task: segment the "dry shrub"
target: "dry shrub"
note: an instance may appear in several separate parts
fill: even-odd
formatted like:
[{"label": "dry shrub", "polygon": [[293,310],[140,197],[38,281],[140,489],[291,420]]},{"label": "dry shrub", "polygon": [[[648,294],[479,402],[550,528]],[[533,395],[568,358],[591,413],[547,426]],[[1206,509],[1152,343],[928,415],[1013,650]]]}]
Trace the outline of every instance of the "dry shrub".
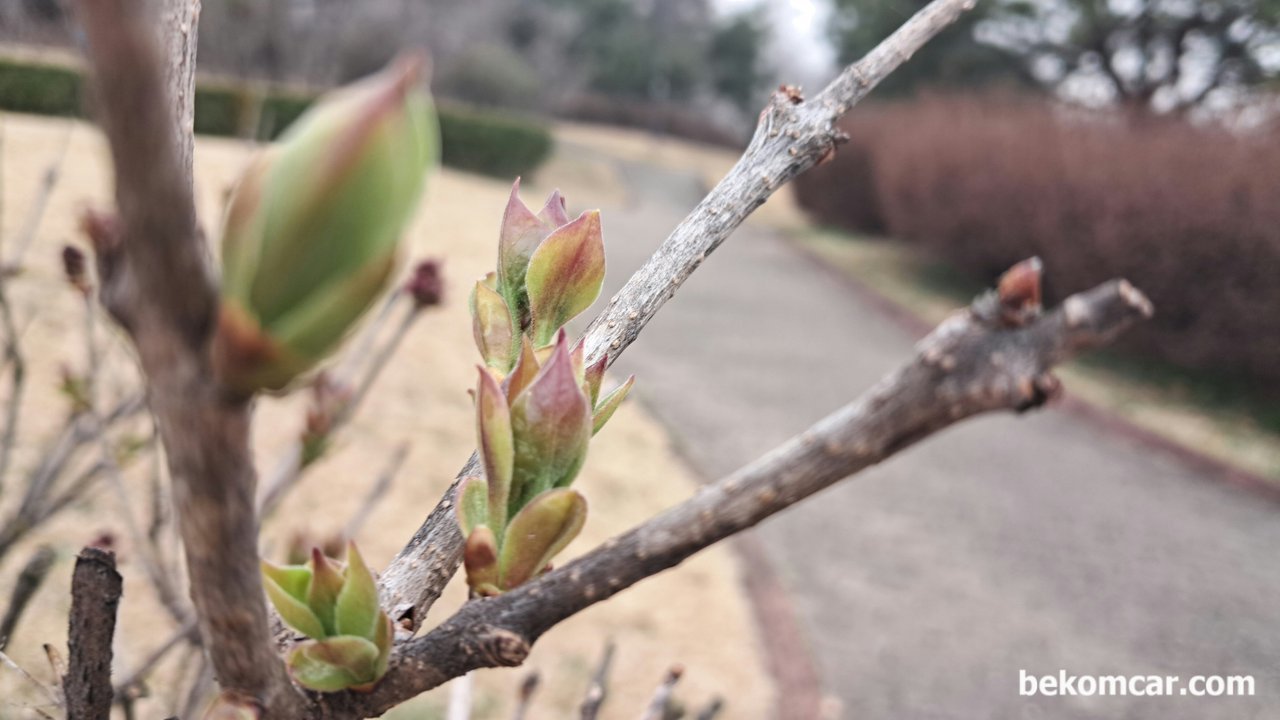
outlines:
[{"label": "dry shrub", "polygon": [[1046,260],[1053,292],[1059,298],[1114,276],[1126,277],[1152,296],[1158,316],[1130,335],[1128,347],[1187,368],[1212,370],[1275,384],[1280,381],[1280,135],[1273,130],[1244,136],[1169,120],[1120,118],[1072,113],[1028,101],[933,97],[880,111],[871,123],[853,119],[847,130],[868,161],[846,176],[833,174],[839,167],[820,168],[808,184],[865,183],[864,175],[873,176],[872,192],[888,235],[923,244],[985,281],[1018,259],[1035,254]]},{"label": "dry shrub", "polygon": [[888,231],[876,185],[876,155],[873,151],[877,141],[889,131],[885,124],[896,113],[883,107],[869,104],[859,108],[841,121],[841,128],[850,139],[823,164],[797,177],[793,183],[797,203],[817,222],[862,234],[883,235]]}]

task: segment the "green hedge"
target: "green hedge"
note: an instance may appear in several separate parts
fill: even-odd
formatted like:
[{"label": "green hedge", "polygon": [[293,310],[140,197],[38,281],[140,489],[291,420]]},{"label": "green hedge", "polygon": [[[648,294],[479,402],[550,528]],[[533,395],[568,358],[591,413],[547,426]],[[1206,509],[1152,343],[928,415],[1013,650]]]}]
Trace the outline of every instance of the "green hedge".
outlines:
[{"label": "green hedge", "polygon": [[36,114],[67,116],[81,116],[81,89],[82,83],[79,73],[72,69],[51,65],[36,65],[0,58],[0,109]]},{"label": "green hedge", "polygon": [[[530,173],[546,159],[554,143],[548,128],[537,121],[451,105],[437,106],[442,138],[442,162],[448,167],[505,178]],[[301,115],[316,97],[294,90],[275,90],[264,96],[249,86],[217,81],[202,81],[197,88],[195,103],[195,129],[198,134],[229,137],[276,137]],[[71,67],[0,58],[0,110],[60,116],[83,116],[82,81],[79,71]]]},{"label": "green hedge", "polygon": [[445,165],[459,169],[507,178],[528,173],[542,163],[548,157],[553,145],[551,134],[545,126],[529,121],[481,111],[444,106],[438,108],[442,145],[442,161]]},{"label": "green hedge", "polygon": [[250,98],[245,92],[235,86],[210,84],[199,87],[195,97],[195,116],[194,125],[196,134],[222,136],[239,136],[245,134],[243,125],[250,108]]}]

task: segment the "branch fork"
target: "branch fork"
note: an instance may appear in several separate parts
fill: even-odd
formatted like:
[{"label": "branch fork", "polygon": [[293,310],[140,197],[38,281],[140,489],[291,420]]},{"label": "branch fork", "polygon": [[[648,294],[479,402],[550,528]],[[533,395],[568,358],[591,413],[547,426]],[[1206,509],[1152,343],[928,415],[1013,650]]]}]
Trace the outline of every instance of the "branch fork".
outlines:
[{"label": "branch fork", "polygon": [[[290,681],[270,633],[257,555],[256,480],[249,447],[251,404],[221,390],[210,367],[209,348],[218,297],[190,191],[190,124],[177,119],[172,98],[190,98],[190,54],[178,53],[179,69],[166,75],[139,0],[80,0],[102,122],[115,162],[117,215],[87,215],[84,225],[98,251],[103,302],[131,335],[148,381],[148,397],[166,449],[200,631],[223,693],[251,712],[274,718],[373,716],[475,668],[520,665],[539,636],[564,619],[963,418],[996,409],[1024,410],[1040,405],[1059,391],[1051,366],[1111,338],[1151,312],[1149,301],[1120,280],[1068,299],[1058,311],[1039,312],[1039,266],[1023,266],[996,292],[949,319],[917,346],[917,355],[867,393],[782,446],[667,511],[585,555],[500,596],[473,601],[422,637],[410,638],[461,563],[462,541],[453,510],[457,481],[381,577],[380,598],[401,632],[387,675],[369,692],[302,693]],[[901,62],[973,4],[973,0],[934,0],[862,60],[808,102],[792,87],[774,94],[743,157],[596,317],[584,337],[585,364],[615,361],[678,288],[748,215],[782,185],[830,155],[843,138],[834,123]],[[457,477],[481,474],[475,454]]]}]

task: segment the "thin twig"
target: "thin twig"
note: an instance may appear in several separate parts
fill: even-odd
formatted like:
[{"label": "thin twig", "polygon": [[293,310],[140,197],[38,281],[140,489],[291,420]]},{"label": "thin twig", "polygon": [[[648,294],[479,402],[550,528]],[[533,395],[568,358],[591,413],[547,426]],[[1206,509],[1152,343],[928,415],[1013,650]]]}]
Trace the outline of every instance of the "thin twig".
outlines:
[{"label": "thin twig", "polygon": [[45,580],[56,559],[56,553],[50,545],[41,545],[32,555],[22,569],[16,579],[6,611],[0,622],[0,651],[5,649],[25,610],[34,596]]},{"label": "thin twig", "polygon": [[40,690],[49,700],[52,705],[56,707],[62,707],[63,703],[63,699],[56,691],[34,677],[2,651],[0,651],[0,664],[4,665],[15,672],[30,684]]},{"label": "thin twig", "polygon": [[183,650],[177,661],[173,676],[173,681],[167,684],[163,703],[168,715],[175,717],[182,717],[183,708],[179,706],[180,701],[186,697],[183,692],[185,681],[191,675],[198,661],[203,660],[203,652],[199,647],[192,645],[182,646]]},{"label": "thin twig", "polygon": [[199,660],[196,671],[185,697],[179,718],[198,718],[201,706],[205,704],[215,685],[215,679],[209,662],[205,656],[199,654]]},{"label": "thin twig", "polygon": [[470,720],[472,711],[473,699],[473,676],[470,672],[452,680],[449,686],[449,697],[446,714],[446,720]]},{"label": "thin twig", "polygon": [[112,646],[118,606],[122,590],[122,578],[116,570],[114,554],[88,546],[78,555],[72,582],[72,603],[69,624],[68,670],[63,682],[68,720],[109,720],[113,696],[111,681]]},{"label": "thin twig", "polygon": [[512,720],[524,720],[532,704],[532,700],[540,684],[540,676],[536,670],[532,670],[526,674],[518,689],[515,706],[513,711]]},{"label": "thin twig", "polygon": [[[589,326],[584,338],[587,364],[606,356],[611,364],[635,339],[663,305],[714,250],[764,201],[792,178],[831,155],[844,136],[836,126],[837,120],[901,63],[974,4],[975,0],[934,0],[858,62],[849,66],[811,102],[804,102],[797,89],[785,88],[774,94],[760,118],[753,139],[735,166],[677,227]],[[393,617],[416,629],[461,563],[462,540],[451,506],[459,479],[480,471],[474,454],[413,537],[381,575],[383,596]]]},{"label": "thin twig", "polygon": [[6,481],[21,418],[20,412],[26,375],[26,362],[21,348],[20,339],[8,293],[8,280],[0,269],[0,329],[4,334],[4,358],[10,374],[10,392],[6,406],[3,434],[0,438],[0,494],[2,494]]},{"label": "thin twig", "polygon": [[171,651],[185,643],[197,643],[199,639],[198,626],[193,618],[172,634],[160,645],[145,657],[143,661],[116,686],[115,695],[117,702],[133,701],[143,696],[144,692],[143,684],[146,678],[154,669]]},{"label": "thin twig", "polygon": [[143,530],[134,515],[134,505],[124,479],[123,471],[116,459],[113,448],[105,432],[98,432],[101,456],[100,462],[118,501],[117,514],[122,520],[130,541],[141,564],[162,605],[178,625],[184,626],[192,616],[191,610],[175,583],[175,578],[162,566],[161,549]]},{"label": "thin twig", "polygon": [[669,669],[660,685],[655,691],[644,713],[640,716],[640,720],[666,720],[673,698],[674,688],[683,675],[684,669],[682,665],[676,664]]},{"label": "thin twig", "polygon": [[30,205],[21,231],[18,236],[15,252],[12,257],[5,259],[4,267],[15,271],[21,268],[28,250],[34,241],[44,218],[49,201],[59,182],[67,156],[75,126],[74,122],[67,122],[57,156],[46,168],[41,178],[39,189],[34,200]]},{"label": "thin twig", "polygon": [[85,470],[55,495],[58,481],[89,442],[95,440],[99,431],[103,431],[139,413],[145,406],[141,395],[133,395],[119,402],[100,423],[84,413],[70,417],[42,454],[40,462],[28,473],[23,496],[18,506],[0,524],[0,558],[4,557],[18,541],[81,496],[107,468],[101,463],[96,463]]},{"label": "thin twig", "polygon": [[1044,403],[1061,387],[1049,370],[1063,361],[1108,342],[1153,311],[1149,301],[1127,282],[1116,280],[1067,299],[1061,308],[1042,316],[1026,311],[1011,325],[1003,311],[1004,296],[985,295],[944,322],[916,346],[916,356],[856,400],[735,473],[701,489],[696,495],[581,557],[501,596],[468,602],[456,614],[426,634],[403,643],[386,676],[369,695],[341,699],[350,714],[376,714],[460,674],[482,667],[519,665],[526,658],[532,643],[557,623],[810,496],[967,417],[996,410],[1026,410]]},{"label": "thin twig", "polygon": [[403,442],[397,446],[387,464],[370,487],[361,503],[348,521],[343,532],[344,537],[350,539],[356,537],[378,504],[386,495],[408,456],[411,447],[409,443]]},{"label": "thin twig", "polygon": [[722,712],[724,705],[724,701],[722,697],[716,695],[696,716],[696,720],[713,720]]},{"label": "thin twig", "polygon": [[61,689],[61,679],[66,675],[66,663],[64,657],[57,647],[49,643],[43,643],[42,647],[54,681],[54,686],[60,693]]},{"label": "thin twig", "polygon": [[[422,309],[403,293],[397,292],[390,295],[365,332],[360,343],[339,365],[344,371],[333,383],[340,388],[353,388],[351,395],[329,422],[328,435],[331,437],[351,422],[366,400],[371,389],[391,359],[397,352],[415,323],[422,316]],[[259,514],[264,519],[272,515],[290,490],[297,485],[308,465],[304,463],[301,437],[286,449],[277,462],[274,472],[266,478],[259,495]],[[392,315],[394,306],[403,303],[407,308],[387,340],[375,347],[374,338]]]},{"label": "thin twig", "polygon": [[601,709],[607,698],[610,672],[616,647],[613,639],[608,639],[606,643],[598,666],[593,676],[580,708],[580,720],[596,720]]}]

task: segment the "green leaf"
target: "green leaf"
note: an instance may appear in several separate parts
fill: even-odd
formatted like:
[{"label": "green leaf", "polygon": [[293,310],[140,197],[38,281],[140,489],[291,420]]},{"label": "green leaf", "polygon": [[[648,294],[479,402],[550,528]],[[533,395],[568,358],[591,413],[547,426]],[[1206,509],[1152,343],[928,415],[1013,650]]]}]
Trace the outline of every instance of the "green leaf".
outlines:
[{"label": "green leaf", "polygon": [[[266,593],[284,622],[291,628],[301,634],[317,639],[326,637],[327,633],[321,621],[303,600],[293,594],[297,591],[302,598],[306,596],[306,583],[310,578],[310,572],[302,568],[305,573],[304,582],[299,588],[297,568],[285,568],[263,561],[262,568]],[[277,578],[281,579],[286,585],[281,585]]]},{"label": "green leaf", "polygon": [[587,393],[593,408],[597,403],[608,362],[608,357],[605,353],[601,358],[591,365],[585,368],[584,373]]},{"label": "green leaf", "polygon": [[557,229],[542,242],[529,260],[525,281],[533,324],[532,334],[535,345],[544,345],[550,342],[560,328],[591,305],[599,295],[604,278],[605,258],[599,211],[588,211],[570,223]]},{"label": "green leaf", "polygon": [[377,671],[381,652],[375,643],[362,637],[344,635],[320,640],[313,640],[300,643],[292,649],[287,660],[287,666],[294,680],[304,687],[319,692],[336,692],[374,682],[380,677]]},{"label": "green leaf", "polygon": [[347,562],[343,587],[336,600],[335,613],[335,625],[337,633],[341,635],[352,635],[372,640],[376,632],[376,624],[382,613],[379,603],[378,593],[375,579],[352,542],[348,544]]},{"label": "green leaf", "polygon": [[306,601],[308,587],[311,577],[312,570],[307,565],[276,565],[267,561],[262,561],[261,566],[264,577],[272,581],[283,591],[302,602]]},{"label": "green leaf", "polygon": [[558,189],[552,192],[537,216],[549,230],[568,224],[571,220],[567,217],[565,200]]},{"label": "green leaf", "polygon": [[488,488],[484,478],[473,476],[462,479],[457,491],[457,508],[459,524],[463,537],[468,536],[476,526],[488,524],[489,518]]},{"label": "green leaf", "polygon": [[557,226],[535,216],[519,197],[520,178],[514,182],[504,214],[500,231],[498,267],[498,290],[507,301],[512,313],[514,324],[523,326],[528,310],[528,302],[525,290],[525,274],[531,257],[540,243]]},{"label": "green leaf", "polygon": [[384,612],[378,625],[374,640],[375,646],[379,649],[379,653],[375,661],[374,672],[375,681],[385,675],[388,667],[394,637],[392,621]]},{"label": "green leaf", "polygon": [[513,355],[515,339],[515,332],[507,302],[499,293],[489,287],[485,281],[478,281],[473,290],[470,303],[473,319],[473,336],[477,347],[486,365],[504,374],[510,371],[514,360]]},{"label": "green leaf", "polygon": [[514,456],[514,445],[510,413],[504,392],[490,373],[481,367],[476,397],[478,444],[485,469],[488,486],[489,525],[499,528],[505,527],[507,516],[507,505],[512,484]]},{"label": "green leaf", "polygon": [[511,406],[511,418],[515,447],[515,456],[509,513],[514,514],[532,498],[552,487],[567,485],[573,480],[585,460],[592,425],[590,404],[574,373],[566,341],[562,335],[551,356],[530,385]]},{"label": "green leaf", "polygon": [[508,591],[535,577],[547,567],[555,555],[565,548],[578,534],[585,523],[587,504],[581,493],[568,488],[558,488],[538,495],[513,518],[506,532],[500,558],[501,588]]},{"label": "green leaf", "polygon": [[463,557],[468,585],[478,595],[498,595],[499,572],[497,539],[492,530],[486,525],[477,525],[466,538]]},{"label": "green leaf", "polygon": [[608,394],[595,408],[593,415],[593,424],[592,435],[599,432],[611,418],[616,410],[629,393],[636,379],[633,374],[621,385]]},{"label": "green leaf", "polygon": [[306,603],[325,628],[325,636],[338,634],[335,625],[335,610],[337,598],[344,584],[343,574],[337,566],[325,556],[321,549],[312,547],[309,566],[312,572],[311,582],[309,584]]},{"label": "green leaf", "polygon": [[504,382],[506,389],[507,398],[509,403],[515,400],[535,378],[541,367],[533,348],[527,336],[522,336],[520,353],[515,366]]}]

